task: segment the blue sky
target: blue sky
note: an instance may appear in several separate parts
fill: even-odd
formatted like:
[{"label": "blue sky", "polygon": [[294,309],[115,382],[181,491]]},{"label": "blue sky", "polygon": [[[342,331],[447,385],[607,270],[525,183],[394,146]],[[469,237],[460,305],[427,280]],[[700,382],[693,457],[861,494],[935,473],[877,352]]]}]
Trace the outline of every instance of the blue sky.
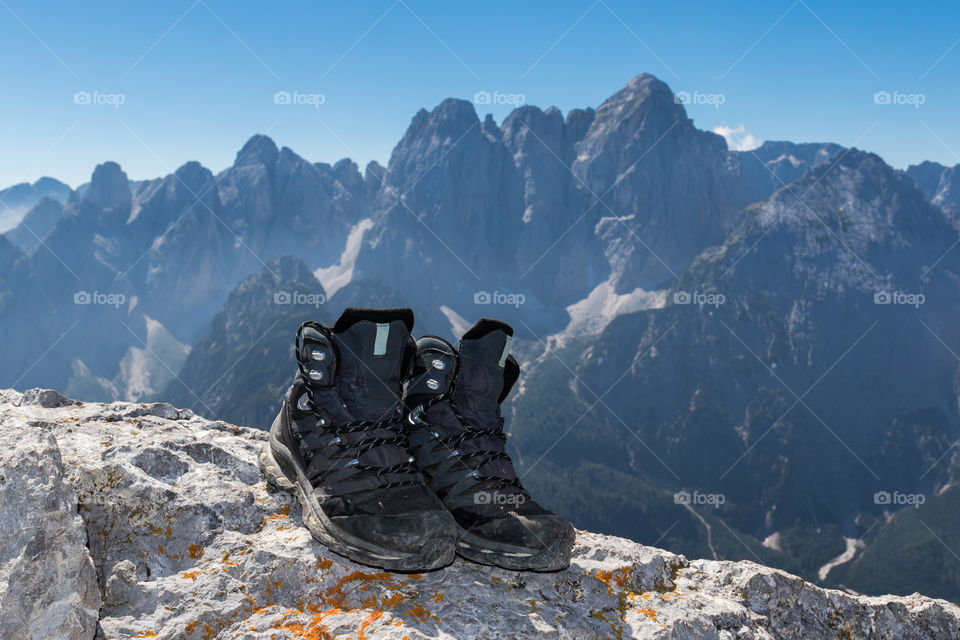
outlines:
[{"label": "blue sky", "polygon": [[[50,174],[74,186],[87,180],[96,163],[115,159],[134,180],[162,175],[193,159],[217,171],[229,165],[247,137],[262,132],[314,162],[350,157],[364,165],[373,158],[383,163],[419,108],[432,108],[447,96],[471,99],[479,91],[499,92],[544,108],[597,106],[639,72],[649,72],[699,101],[687,107],[698,128],[743,130],[736,143],[772,139],[839,142],[877,152],[898,169],[927,158],[951,165],[960,162],[960,3],[777,1],[721,3],[715,1],[654,3],[622,0],[470,3],[415,0],[375,0],[368,2],[227,2],[223,0],[72,3],[0,0],[0,59],[5,78],[0,118],[4,154],[0,158],[0,187]],[[304,104],[275,104],[276,92],[287,91]],[[503,121],[511,106],[477,107]],[[875,104],[874,94],[887,91],[893,104]]]}]

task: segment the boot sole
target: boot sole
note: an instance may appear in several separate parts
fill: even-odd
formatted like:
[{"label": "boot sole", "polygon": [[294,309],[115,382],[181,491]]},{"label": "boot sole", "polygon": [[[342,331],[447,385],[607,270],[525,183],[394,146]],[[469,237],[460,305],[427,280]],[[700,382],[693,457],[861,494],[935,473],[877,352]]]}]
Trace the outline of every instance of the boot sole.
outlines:
[{"label": "boot sole", "polygon": [[476,563],[494,566],[513,571],[553,572],[569,568],[571,553],[575,538],[575,532],[571,531],[550,541],[546,547],[541,549],[521,547],[499,543],[478,537],[461,527],[456,552],[462,557]]},{"label": "boot sole", "polygon": [[[303,521],[313,538],[335,553],[358,563],[395,572],[423,572],[439,569],[452,563],[455,555],[455,538],[444,536],[432,538],[417,552],[410,553],[378,547],[341,530],[333,524],[319,508],[315,507],[302,487],[309,484],[297,466],[289,459],[286,466],[294,470],[297,476],[295,480],[290,478],[275,456],[272,445],[268,443],[263,448],[258,457],[259,466],[269,485],[278,491],[296,496],[301,506]],[[278,444],[280,456],[284,457],[283,446]]]}]

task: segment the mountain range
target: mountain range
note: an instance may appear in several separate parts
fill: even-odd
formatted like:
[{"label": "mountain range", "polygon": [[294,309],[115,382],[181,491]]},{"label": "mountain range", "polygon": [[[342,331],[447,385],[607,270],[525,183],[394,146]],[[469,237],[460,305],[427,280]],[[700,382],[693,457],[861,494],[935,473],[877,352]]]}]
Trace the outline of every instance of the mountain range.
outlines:
[{"label": "mountain range", "polygon": [[[265,429],[293,370],[292,333],[303,319],[332,320],[344,305],[411,305],[417,312],[417,332],[454,337],[480,316],[497,316],[515,325],[524,375],[507,408],[512,451],[526,484],[577,525],[704,557],[759,560],[826,584],[866,593],[914,591],[960,601],[960,528],[953,505],[958,469],[958,308],[960,170],[928,162],[898,172],[874,154],[830,143],[767,142],[752,151],[732,151],[720,135],[698,129],[665,83],[644,73],[594,109],[518,108],[500,124],[455,98],[416,114],[386,164],[312,163],[258,134],[240,149],[233,165],[217,174],[193,161],[162,178],[132,183],[113,161],[97,166],[89,185],[58,198],[35,199],[22,224],[0,237],[0,387],[54,387],[91,401],[165,399],[210,416]],[[903,567],[896,573],[881,562],[893,549]]]}]

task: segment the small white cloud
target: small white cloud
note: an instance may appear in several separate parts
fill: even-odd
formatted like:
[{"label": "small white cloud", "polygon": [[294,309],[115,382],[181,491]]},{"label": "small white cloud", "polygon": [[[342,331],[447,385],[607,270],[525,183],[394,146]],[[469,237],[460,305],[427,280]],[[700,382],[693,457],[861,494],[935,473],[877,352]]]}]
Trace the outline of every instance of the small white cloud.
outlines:
[{"label": "small white cloud", "polygon": [[713,132],[724,137],[730,150],[747,151],[755,149],[761,145],[761,141],[757,140],[752,134],[746,132],[744,125],[740,125],[735,128],[724,125],[718,125],[713,130]]}]

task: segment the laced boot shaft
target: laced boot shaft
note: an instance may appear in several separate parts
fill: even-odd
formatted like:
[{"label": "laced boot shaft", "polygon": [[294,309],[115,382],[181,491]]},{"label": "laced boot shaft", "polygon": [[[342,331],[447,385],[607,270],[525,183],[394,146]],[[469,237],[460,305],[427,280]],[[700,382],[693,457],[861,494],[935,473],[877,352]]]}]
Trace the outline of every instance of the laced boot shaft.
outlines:
[{"label": "laced boot shaft", "polygon": [[[301,443],[308,477],[315,488],[329,478],[343,485],[351,477],[364,488],[390,488],[421,484],[411,456],[406,453],[408,442],[403,430],[401,409],[397,400],[401,387],[399,375],[388,368],[404,371],[406,356],[398,365],[385,360],[368,366],[353,355],[363,348],[365,325],[347,333],[337,334],[317,323],[305,322],[298,330],[296,338],[298,369],[297,381],[291,391],[299,394],[295,401],[298,415],[296,433]],[[343,461],[342,465],[328,465],[327,460]],[[327,451],[327,456],[316,458],[317,451]],[[315,458],[322,462],[312,464]]]},{"label": "laced boot shaft", "polygon": [[513,329],[501,322],[484,318],[464,335],[458,349],[440,338],[428,336],[418,340],[413,372],[405,385],[404,400],[410,432],[410,449],[426,481],[454,516],[460,528],[459,553],[470,559],[514,569],[555,570],[567,566],[574,533],[571,526],[536,503],[522,485],[506,448],[506,436],[500,407],[519,376],[519,366],[510,353]]},{"label": "laced boot shaft", "polygon": [[333,550],[356,561],[396,571],[420,571],[438,568],[453,561],[456,526],[440,502],[425,485],[408,451],[399,394],[415,348],[410,334],[414,318],[409,309],[347,309],[332,328],[308,321],[299,327],[295,340],[298,371],[270,431],[270,440],[260,457],[261,468],[273,486],[299,495],[305,522],[315,538]]}]

